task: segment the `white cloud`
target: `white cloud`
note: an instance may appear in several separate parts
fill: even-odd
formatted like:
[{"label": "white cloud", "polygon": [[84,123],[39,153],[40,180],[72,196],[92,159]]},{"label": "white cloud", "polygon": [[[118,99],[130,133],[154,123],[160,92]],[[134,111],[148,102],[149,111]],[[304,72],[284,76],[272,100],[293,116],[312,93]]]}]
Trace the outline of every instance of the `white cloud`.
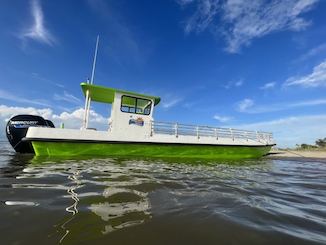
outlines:
[{"label": "white cloud", "polygon": [[277,145],[280,147],[292,147],[296,144],[306,143],[310,144],[314,144],[315,140],[326,136],[326,114],[319,115],[313,115],[297,116],[282,118],[274,120],[268,121],[249,124],[236,125],[230,126],[235,128],[251,130],[257,130],[269,132],[273,132]]},{"label": "white cloud", "polygon": [[[49,84],[54,85],[62,89],[65,87],[65,86],[60,83],[53,81],[42,76],[38,73],[36,72],[32,72],[34,73],[31,73],[32,78],[35,79],[36,79]],[[28,75],[30,74],[25,74]]]},{"label": "white cloud", "polygon": [[20,36],[23,40],[28,39],[32,39],[46,44],[52,46],[56,43],[56,41],[54,37],[50,32],[50,31],[45,28],[44,23],[44,17],[40,2],[39,0],[32,0],[31,3],[31,14],[33,17],[33,24],[28,28],[22,31],[21,35]]},{"label": "white cloud", "polygon": [[236,87],[239,87],[243,85],[243,80],[238,80],[235,84]]},{"label": "white cloud", "polygon": [[42,106],[49,106],[49,105],[46,101],[42,100],[35,99],[31,100],[30,99],[26,99],[18,95],[15,95],[7,91],[0,89],[0,99],[8,100],[10,101],[24,103],[37,105]]},{"label": "white cloud", "polygon": [[[84,109],[82,108],[80,108],[70,113],[66,112],[63,112],[59,115],[54,114],[52,117],[54,120],[61,121],[59,120],[67,122],[77,120],[81,123],[83,119],[84,115]],[[99,114],[93,110],[90,110],[90,115],[89,113],[90,118],[90,122],[93,122],[101,124],[106,124],[108,121],[108,119]],[[76,127],[80,129],[80,125]]]},{"label": "white cloud", "polygon": [[306,87],[317,87],[326,86],[326,60],[314,67],[312,73],[299,77],[292,77],[288,78],[284,84],[286,86],[294,86],[294,85]]},{"label": "white cloud", "polygon": [[308,100],[292,103],[291,103],[287,105],[291,108],[295,107],[308,106],[322,105],[326,105],[326,99],[317,99],[315,100]]},{"label": "white cloud", "polygon": [[[84,113],[84,109],[80,108],[70,113],[68,112],[63,112],[60,114],[55,114],[52,109],[48,108],[44,108],[40,109],[32,107],[13,107],[4,105],[0,105],[0,124],[1,126],[14,115],[22,114],[39,115],[46,119],[50,120],[58,127],[62,123],[64,123],[66,128],[73,128],[77,129],[81,127]],[[93,110],[90,110],[90,127],[94,127],[100,130],[107,130],[108,126],[108,119],[99,114]]]},{"label": "white cloud", "polygon": [[175,0],[182,6],[183,6],[195,1],[196,0]]},{"label": "white cloud", "polygon": [[299,57],[299,59],[295,61],[304,61],[312,57],[322,54],[324,54],[326,50],[326,43],[323,43],[311,49],[307,52]]},{"label": "white cloud", "polygon": [[251,100],[246,99],[244,100],[239,102],[238,105],[238,111],[242,112],[255,114],[256,113],[262,113],[279,111],[286,110],[303,107],[314,106],[322,105],[326,105],[326,99],[305,100],[301,101],[293,102],[280,103],[276,104],[260,105],[255,105],[254,107],[254,103],[251,103]]},{"label": "white cloud", "polygon": [[243,112],[247,111],[250,108],[254,105],[254,101],[250,99],[247,98],[243,100],[238,103],[237,106],[238,111]]},{"label": "white cloud", "polygon": [[18,114],[24,114],[39,115],[45,118],[51,118],[53,112],[51,109],[47,108],[39,109],[32,107],[9,107],[5,105],[0,105],[0,116],[1,120],[7,120],[11,117]]},{"label": "white cloud", "polygon": [[81,104],[81,100],[73,95],[69,93],[66,91],[64,91],[63,95],[55,94],[54,94],[53,98],[55,99],[53,100],[63,101],[79,105]]},{"label": "white cloud", "polygon": [[[202,1],[197,1],[199,2],[197,8],[197,10],[194,15],[191,16],[186,23],[185,27],[185,31],[186,33],[190,33],[192,31],[200,32],[206,29],[214,19],[215,15],[217,14],[219,9],[219,5],[218,0],[204,0]],[[190,3],[195,2],[193,1],[181,1],[183,6]]]},{"label": "white cloud", "polygon": [[[170,98],[172,99],[167,99],[162,101],[161,104],[164,109],[168,109],[173,107],[175,106],[182,101],[182,98]],[[167,97],[169,97],[168,95]]]},{"label": "white cloud", "polygon": [[224,123],[229,121],[232,120],[232,117],[222,116],[216,114],[216,115],[213,116],[214,119],[220,122]]},{"label": "white cloud", "polygon": [[241,87],[244,83],[245,82],[241,79],[239,80],[233,81],[229,81],[226,85],[222,86],[226,89],[229,89],[235,87]]},{"label": "white cloud", "polygon": [[249,2],[246,0],[214,0],[182,1],[178,0],[179,4],[182,6],[193,4],[197,4],[195,13],[187,20],[184,28],[186,33],[194,31],[198,33],[203,31],[209,27],[214,34],[222,34],[227,42],[226,50],[231,53],[236,53],[240,51],[241,47],[249,45],[254,38],[258,38],[274,32],[286,30],[297,31],[303,30],[311,24],[300,15],[310,10],[319,0],[273,0],[269,1],[253,0]]},{"label": "white cloud", "polygon": [[276,82],[272,82],[264,84],[262,87],[259,88],[263,90],[268,90],[274,88],[276,84]]}]

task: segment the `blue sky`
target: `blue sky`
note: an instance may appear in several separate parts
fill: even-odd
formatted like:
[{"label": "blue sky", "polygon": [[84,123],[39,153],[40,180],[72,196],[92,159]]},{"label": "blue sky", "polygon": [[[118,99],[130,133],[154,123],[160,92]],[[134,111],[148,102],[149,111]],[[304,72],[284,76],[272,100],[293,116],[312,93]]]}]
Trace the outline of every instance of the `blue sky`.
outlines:
[{"label": "blue sky", "polygon": [[[96,36],[101,35],[95,80],[97,84],[161,96],[162,101],[155,111],[155,119],[161,121],[175,121],[187,123],[265,130],[274,132],[276,139],[280,146],[292,146],[298,143],[313,143],[316,138],[326,137],[326,18],[326,1],[310,0],[267,1],[223,0],[149,0],[135,1],[131,0],[107,1],[103,0],[67,1],[26,0],[15,1],[3,0],[0,12],[0,114],[1,126],[12,114],[23,113],[40,114],[54,121],[58,125],[61,121],[72,127],[80,127],[84,103],[79,84],[90,76]],[[100,128],[105,128],[109,111],[106,105],[92,104],[92,124]]]}]

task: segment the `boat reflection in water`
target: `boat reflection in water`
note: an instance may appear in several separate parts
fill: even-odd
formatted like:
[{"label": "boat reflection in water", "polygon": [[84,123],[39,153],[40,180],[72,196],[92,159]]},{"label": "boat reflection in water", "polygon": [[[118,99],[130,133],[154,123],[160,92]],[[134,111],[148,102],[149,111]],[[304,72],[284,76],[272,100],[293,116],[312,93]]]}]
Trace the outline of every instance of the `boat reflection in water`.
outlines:
[{"label": "boat reflection in water", "polygon": [[49,158],[35,158],[31,159],[26,156],[12,155],[0,147],[0,191],[1,195],[0,222],[2,237],[1,244],[38,244],[42,242],[48,244],[146,244],[231,244],[325,244],[325,191],[326,166],[324,162],[302,162],[265,159],[229,162],[191,162],[142,159],[100,158],[57,159]]},{"label": "boat reflection in water", "polygon": [[[118,229],[124,228],[135,225],[142,224],[146,220],[150,218],[150,204],[147,198],[147,194],[138,191],[125,189],[126,188],[108,188],[104,191],[103,196],[109,199],[107,202],[93,204],[88,208],[97,215],[100,216],[103,221],[107,222],[107,224],[102,232],[104,234],[111,232]],[[110,199],[112,200],[110,203]]]},{"label": "boat reflection in water", "polygon": [[[75,242],[88,240],[97,238],[114,231],[120,229],[141,224],[150,219],[151,217],[150,209],[151,207],[147,192],[141,190],[143,185],[150,185],[151,180],[147,176],[143,176],[140,171],[135,174],[136,166],[127,169],[126,166],[132,160],[114,159],[98,159],[83,157],[83,159],[52,158],[37,158],[35,157],[31,160],[32,164],[27,166],[17,178],[28,178],[47,179],[53,176],[59,175],[66,178],[64,185],[47,186],[42,188],[56,188],[67,191],[63,196],[68,205],[63,209],[70,215],[65,215],[64,219],[55,227],[60,228],[56,231],[62,235],[59,242]],[[33,183],[33,188],[41,187]]]}]

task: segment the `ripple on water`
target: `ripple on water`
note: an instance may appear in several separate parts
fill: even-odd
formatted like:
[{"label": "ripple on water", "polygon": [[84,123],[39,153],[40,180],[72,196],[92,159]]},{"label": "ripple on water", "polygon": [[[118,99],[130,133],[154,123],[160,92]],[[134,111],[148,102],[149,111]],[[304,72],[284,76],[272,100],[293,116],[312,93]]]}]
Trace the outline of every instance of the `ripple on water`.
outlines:
[{"label": "ripple on water", "polygon": [[[229,235],[228,239],[239,239],[250,244],[256,241],[273,244],[282,241],[301,243],[309,242],[326,243],[325,235],[326,225],[326,196],[325,191],[326,167],[324,163],[312,162],[307,163],[269,160],[247,161],[243,164],[223,163],[195,164],[148,160],[114,159],[42,159],[30,164],[31,158],[11,155],[4,151],[0,168],[0,186],[1,200],[5,205],[0,211],[1,218],[0,227],[10,234],[12,228],[7,222],[14,217],[22,222],[15,224],[16,236],[8,237],[4,242],[12,243],[18,239],[27,243],[35,242],[30,234],[44,234],[44,239],[49,239],[54,242],[73,243],[85,242],[97,239],[112,239],[117,236],[121,241],[129,230],[140,234],[143,230],[157,235],[162,241],[171,235],[159,231],[169,231],[168,223],[163,220],[170,220],[170,227],[184,220],[191,219],[177,228],[181,238],[184,231],[189,238],[184,237],[184,243],[191,244],[196,234],[187,232],[191,225],[200,224],[197,228],[198,235],[207,232],[206,241],[201,242],[215,244],[222,237]],[[36,227],[26,227],[25,219],[36,220],[40,224]],[[236,238],[230,234],[232,228],[241,238]],[[230,232],[225,232],[227,226]]]}]

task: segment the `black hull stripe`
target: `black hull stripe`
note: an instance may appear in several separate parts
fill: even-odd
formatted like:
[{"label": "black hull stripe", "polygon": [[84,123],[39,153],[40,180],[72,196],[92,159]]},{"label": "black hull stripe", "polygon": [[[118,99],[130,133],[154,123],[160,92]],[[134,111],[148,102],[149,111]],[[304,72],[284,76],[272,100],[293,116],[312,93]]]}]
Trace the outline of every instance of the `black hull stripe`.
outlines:
[{"label": "black hull stripe", "polygon": [[209,146],[219,146],[240,147],[265,147],[269,146],[271,147],[276,145],[277,144],[256,145],[240,145],[220,144],[207,144],[187,143],[181,143],[173,142],[169,143],[161,142],[150,142],[120,141],[112,141],[94,140],[90,140],[70,139],[65,139],[35,138],[24,138],[21,140],[26,141],[49,142],[53,142],[74,143],[88,143],[109,144],[130,144],[151,145],[176,145],[181,146],[179,145],[194,146],[202,146],[200,147]]}]

